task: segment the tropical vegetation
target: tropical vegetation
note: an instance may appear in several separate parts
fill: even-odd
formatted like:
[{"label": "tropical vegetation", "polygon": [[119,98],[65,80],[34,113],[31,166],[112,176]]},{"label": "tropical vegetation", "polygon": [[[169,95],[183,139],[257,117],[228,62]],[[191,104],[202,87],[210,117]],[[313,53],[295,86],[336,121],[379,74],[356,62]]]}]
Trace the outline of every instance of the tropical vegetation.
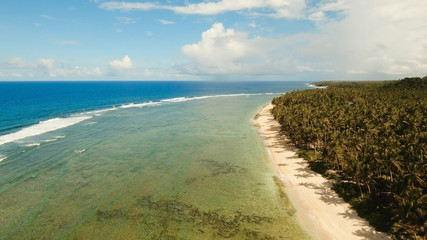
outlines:
[{"label": "tropical vegetation", "polygon": [[360,216],[364,217],[379,230],[391,233],[395,239],[425,239],[427,227],[427,163],[427,76],[423,78],[407,78],[397,81],[375,82],[327,82],[315,83],[319,86],[328,86],[328,88],[297,91],[283,95],[273,100],[274,107],[272,111],[275,118],[281,125],[283,133],[300,149],[299,154],[307,159],[314,169],[335,180],[334,190],[355,208]]}]

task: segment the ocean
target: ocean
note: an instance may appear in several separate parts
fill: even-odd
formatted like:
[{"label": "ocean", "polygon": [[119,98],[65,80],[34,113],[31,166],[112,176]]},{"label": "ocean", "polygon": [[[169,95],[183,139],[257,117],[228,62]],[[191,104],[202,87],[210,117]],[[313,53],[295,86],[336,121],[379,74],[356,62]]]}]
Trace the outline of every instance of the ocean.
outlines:
[{"label": "ocean", "polygon": [[0,87],[0,239],[311,239],[299,225],[292,207],[274,180],[274,172],[261,139],[251,121],[260,107],[283,93],[307,87],[300,82],[53,82],[1,82]]}]

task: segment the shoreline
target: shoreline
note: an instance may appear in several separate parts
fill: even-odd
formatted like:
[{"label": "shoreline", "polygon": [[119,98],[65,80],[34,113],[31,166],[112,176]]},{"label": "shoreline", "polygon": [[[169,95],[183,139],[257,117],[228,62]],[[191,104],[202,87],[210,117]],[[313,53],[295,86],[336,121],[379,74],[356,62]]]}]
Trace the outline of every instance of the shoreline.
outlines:
[{"label": "shoreline", "polygon": [[280,126],[274,119],[270,112],[274,105],[270,103],[261,108],[254,118],[254,122],[263,141],[272,164],[273,164],[278,176],[285,186],[284,190],[296,211],[297,218],[302,227],[315,239],[323,240],[336,239],[356,240],[363,239],[375,240],[392,239],[386,234],[378,232],[365,220],[359,217],[355,211],[351,209],[349,204],[344,202],[331,188],[332,184],[320,175],[310,170],[306,161],[296,156],[296,153],[294,148],[285,137],[279,134]]}]

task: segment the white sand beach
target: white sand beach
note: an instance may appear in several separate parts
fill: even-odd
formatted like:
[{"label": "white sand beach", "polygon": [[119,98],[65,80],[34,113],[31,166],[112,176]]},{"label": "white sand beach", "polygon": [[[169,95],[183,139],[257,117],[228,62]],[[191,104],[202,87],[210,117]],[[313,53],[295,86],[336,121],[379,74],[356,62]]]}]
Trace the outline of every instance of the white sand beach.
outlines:
[{"label": "white sand beach", "polygon": [[331,188],[331,183],[320,175],[310,170],[306,161],[296,155],[295,148],[289,143],[285,137],[279,135],[280,126],[274,119],[270,112],[273,106],[272,104],[268,104],[261,109],[255,118],[255,123],[258,128],[273,164],[278,171],[278,175],[283,182],[285,186],[284,190],[296,210],[297,217],[301,224],[315,239],[340,240],[365,239],[374,240],[391,239],[388,235],[378,232],[366,221],[357,216],[356,212],[350,208],[350,205],[344,202]]}]

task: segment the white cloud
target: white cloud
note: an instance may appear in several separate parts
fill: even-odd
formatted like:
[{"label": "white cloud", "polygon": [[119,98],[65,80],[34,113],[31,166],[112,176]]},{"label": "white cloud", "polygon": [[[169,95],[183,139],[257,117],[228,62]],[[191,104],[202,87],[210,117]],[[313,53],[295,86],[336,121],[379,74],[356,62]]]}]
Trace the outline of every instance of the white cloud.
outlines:
[{"label": "white cloud", "polygon": [[132,18],[126,17],[116,17],[115,19],[119,21],[124,24],[132,24],[136,23],[136,20]]},{"label": "white cloud", "polygon": [[44,14],[43,14],[39,16],[42,16],[40,17],[50,20],[54,20],[56,19],[48,15]]},{"label": "white cloud", "polygon": [[314,71],[308,66],[303,66],[296,61],[290,58],[285,53],[283,56],[276,54],[285,44],[291,44],[291,40],[276,39],[256,38],[250,39],[245,32],[238,32],[233,29],[225,29],[222,23],[216,23],[208,30],[202,33],[202,39],[197,43],[183,46],[181,50],[183,54],[194,60],[188,64],[181,64],[176,67],[184,73],[203,75],[222,75],[231,74],[254,75],[275,75],[286,74],[295,71],[299,72],[310,71]]},{"label": "white cloud", "polygon": [[120,71],[124,70],[128,70],[133,68],[133,65],[131,60],[127,54],[120,62],[120,60],[116,60],[112,61],[109,63],[109,67],[114,70]]},{"label": "white cloud", "polygon": [[120,10],[124,11],[139,10],[145,10],[160,9],[164,8],[162,6],[157,4],[151,3],[146,3],[126,2],[118,2],[113,1],[109,2],[105,2],[101,4],[100,3],[100,8],[108,10]]},{"label": "white cloud", "polygon": [[37,22],[33,22],[33,25],[38,28],[39,27],[41,27],[41,24]]},{"label": "white cloud", "polygon": [[385,0],[370,1],[366,0],[355,1],[349,0],[340,1],[336,4],[324,5],[323,9],[345,9],[345,17],[339,21],[329,21],[319,25],[320,33],[313,36],[308,45],[298,49],[305,61],[309,60],[319,69],[335,69],[335,72],[341,72],[355,74],[372,73],[394,75],[425,75],[427,67],[427,23],[423,20],[427,11],[427,4],[422,0],[395,1]]},{"label": "white cloud", "polygon": [[191,4],[181,7],[174,7],[171,9],[178,13],[187,14],[213,15],[230,11],[250,10],[252,9],[267,8],[276,11],[275,16],[292,17],[299,14],[291,10],[296,10],[300,9],[305,6],[304,0],[242,0],[238,1],[234,0],[222,0],[217,2],[204,2],[195,4]]},{"label": "white cloud", "polygon": [[42,58],[38,60],[38,66],[42,68],[50,70],[50,69],[54,69],[55,62],[54,59],[46,59]]},{"label": "white cloud", "polygon": [[302,16],[302,11],[306,5],[305,4],[305,0],[222,0],[215,2],[205,2],[193,4],[189,4],[182,6],[164,5],[146,2],[141,3],[137,2],[119,2],[115,1],[105,2],[99,5],[101,9],[112,10],[118,10],[127,11],[138,10],[143,11],[159,9],[168,10],[183,14],[214,15],[231,11],[255,10],[260,9],[264,10],[267,9],[274,12],[266,15],[273,17],[280,18],[298,18]]},{"label": "white cloud", "polygon": [[367,72],[363,70],[357,69],[350,69],[352,70],[347,70],[347,73],[352,74],[366,74]]},{"label": "white cloud", "polygon": [[[232,11],[251,16],[265,16],[273,18],[291,18],[305,21],[304,26],[308,25],[306,21],[314,21],[313,28],[306,33],[293,34],[293,28],[289,31],[281,31],[274,37],[274,24],[270,25],[272,30],[259,28],[268,24],[267,19],[249,18],[246,24],[236,23],[235,29],[227,28],[221,23],[217,23],[202,33],[200,39],[191,41],[181,47],[181,53],[187,57],[173,68],[178,70],[178,74],[210,75],[223,74],[250,74],[279,75],[305,73],[323,73],[362,78],[368,76],[390,75],[397,76],[413,75],[424,76],[427,70],[427,23],[423,20],[427,11],[425,0],[409,0],[405,1],[391,0],[321,0],[317,1],[297,0],[205,0],[198,3],[188,3],[196,1],[187,1],[181,5],[174,5],[177,1],[167,1],[163,4],[152,2],[99,2],[99,7],[108,10],[132,11],[167,10],[181,14],[215,15]],[[103,76],[101,69],[80,67],[44,58],[29,63],[18,57],[0,61],[0,69],[3,77],[22,76],[27,77],[30,70],[36,78],[42,73],[53,77],[82,76]],[[113,77],[129,76],[133,78],[140,76],[152,77],[155,70],[135,69],[130,58],[126,55],[123,59],[109,62],[109,69]],[[118,16],[115,20],[125,24],[135,23],[136,19]],[[79,42],[68,40],[51,43],[66,45],[75,45]],[[257,34],[268,32],[270,37],[251,37]],[[156,20],[163,24],[173,24],[174,22],[163,19]],[[116,24],[112,30],[121,32],[121,24]],[[49,15],[40,15],[44,19],[55,20]],[[239,26],[252,32],[245,33],[238,29]],[[297,20],[293,22],[296,29],[300,22]],[[154,33],[141,31],[151,37]],[[165,67],[158,72],[169,71]],[[42,25],[34,22],[35,27]]]},{"label": "white cloud", "polygon": [[11,77],[16,78],[22,78],[22,74],[18,73],[11,73]]},{"label": "white cloud", "polygon": [[340,11],[348,9],[348,5],[346,0],[327,0],[329,1],[324,1],[319,3],[318,8],[322,11]]},{"label": "white cloud", "polygon": [[322,11],[317,11],[315,12],[314,12],[308,16],[308,19],[314,21],[321,21],[326,20],[327,17],[326,16],[324,12]]},{"label": "white cloud", "polygon": [[334,21],[338,17],[333,17],[327,16],[331,14],[329,13],[333,13],[336,15],[340,17],[344,16],[349,7],[347,0],[322,0],[314,7],[306,9],[307,20],[308,19],[317,22],[321,21],[330,20]]},{"label": "white cloud", "polygon": [[[52,78],[64,77],[63,78],[75,77],[82,78],[100,77],[104,75],[100,67],[90,68],[75,66],[66,66],[68,64],[60,63],[58,68],[55,60],[51,58],[40,58],[36,63],[26,62],[17,56],[16,58],[0,61],[0,67],[4,72],[0,76],[2,78],[21,78],[25,76],[32,78],[39,78],[46,79],[46,75]],[[20,70],[20,72],[15,72],[16,68]]]},{"label": "white cloud", "polygon": [[16,57],[12,59],[7,59],[3,61],[0,62],[0,67],[7,68],[7,69],[26,68],[32,68],[36,66],[37,65],[32,63],[26,62],[18,57]]},{"label": "white cloud", "polygon": [[225,29],[222,23],[215,23],[212,28],[202,33],[202,37],[201,41],[195,44],[182,46],[182,52],[186,55],[195,59],[202,65],[227,65],[250,54],[252,48],[248,42],[246,33],[236,32],[232,29]]},{"label": "white cloud", "polygon": [[158,19],[159,22],[165,25],[175,24],[175,22],[162,19]]},{"label": "white cloud", "polygon": [[96,67],[91,69],[83,67],[76,66],[72,67],[63,67],[65,66],[57,67],[55,65],[55,60],[51,58],[47,59],[42,58],[38,60],[38,68],[43,69],[48,73],[50,77],[54,78],[59,77],[98,77],[104,75],[99,67]]},{"label": "white cloud", "polygon": [[4,73],[0,72],[0,77],[3,78],[21,78],[23,77],[22,74],[13,72],[11,73]]},{"label": "white cloud", "polygon": [[[178,66],[185,72],[196,74],[272,74],[283,74],[303,72],[315,72],[329,74],[338,74],[335,76],[353,76],[357,78],[365,76],[381,78],[392,76],[397,78],[409,75],[425,76],[427,69],[427,23],[419,20],[424,18],[427,11],[427,4],[423,4],[423,0],[393,1],[387,0],[367,1],[340,0],[336,1],[324,1],[308,11],[309,17],[317,23],[317,33],[296,34],[278,38],[267,38],[261,37],[250,39],[246,33],[224,28],[223,24],[216,24],[202,34],[202,38],[200,42],[183,46],[182,53],[195,61]],[[331,15],[331,11],[339,11]]]},{"label": "white cloud", "polygon": [[52,77],[99,77],[103,75],[103,74],[100,68],[98,67],[91,69],[86,68],[77,66],[76,66],[72,68],[55,68],[50,70],[49,72],[49,76]]}]

